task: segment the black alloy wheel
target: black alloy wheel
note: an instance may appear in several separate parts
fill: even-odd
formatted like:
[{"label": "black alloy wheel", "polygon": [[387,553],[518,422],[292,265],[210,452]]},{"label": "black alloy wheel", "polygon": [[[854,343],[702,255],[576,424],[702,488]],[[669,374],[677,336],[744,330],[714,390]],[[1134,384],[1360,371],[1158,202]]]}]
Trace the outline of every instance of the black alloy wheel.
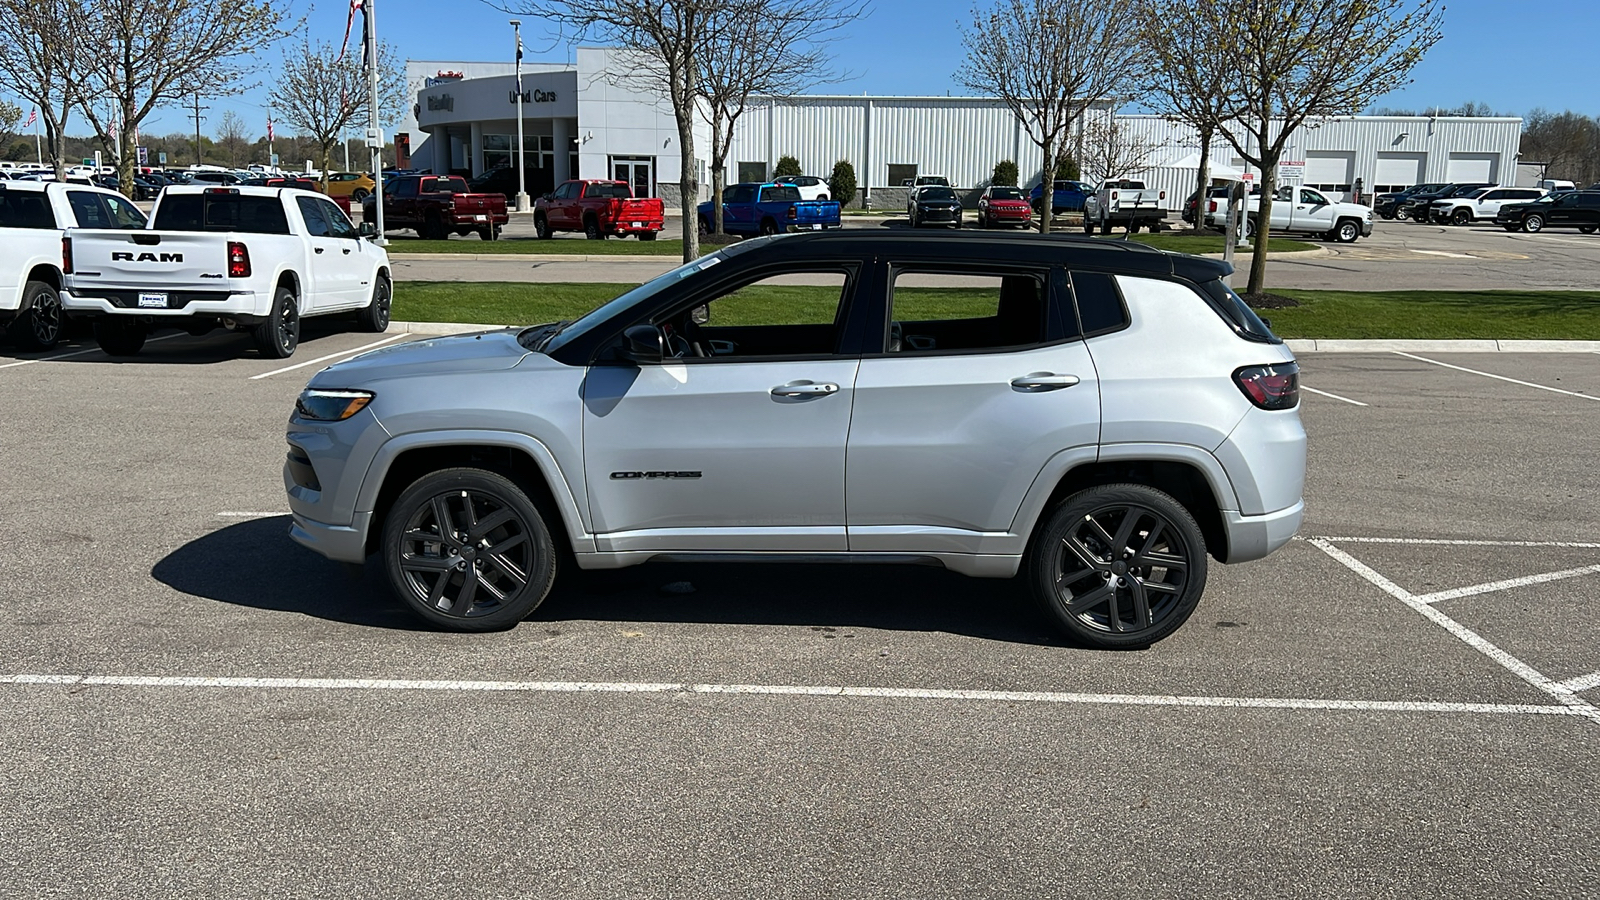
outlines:
[{"label": "black alloy wheel", "polygon": [[372,333],[381,333],[387,330],[390,323],[392,302],[392,284],[387,276],[379,274],[374,285],[372,297],[368,306],[357,312],[357,326],[360,331]]},{"label": "black alloy wheel", "polygon": [[12,339],[26,350],[48,350],[59,344],[64,324],[64,317],[59,294],[50,284],[38,281],[30,281],[26,284],[23,298],[24,312],[14,319],[9,329]]},{"label": "black alloy wheel", "polygon": [[487,631],[515,626],[545,599],[556,574],[556,556],[551,536],[539,511],[518,484],[495,472],[457,467],[425,475],[402,493],[389,513],[383,540],[385,566],[394,590],[415,613],[432,623],[457,631]]},{"label": "black alloy wheel", "polygon": [[253,327],[252,336],[258,350],[266,359],[282,359],[291,357],[298,345],[300,329],[297,300],[292,290],[286,286],[280,286],[276,292],[272,308],[267,318]]},{"label": "black alloy wheel", "polygon": [[538,214],[535,218],[535,231],[537,239],[544,240],[550,239],[552,233],[546,216]]},{"label": "black alloy wheel", "polygon": [[1036,537],[1031,553],[1030,568],[1037,600],[1055,624],[1071,637],[1095,647],[1110,649],[1143,648],[1173,633],[1192,614],[1203,591],[1207,572],[1205,542],[1191,514],[1171,496],[1143,485],[1121,484],[1086,489],[1059,505]]},{"label": "black alloy wheel", "polygon": [[597,217],[591,215],[585,217],[584,222],[585,235],[588,240],[603,240],[606,236],[600,229]]}]

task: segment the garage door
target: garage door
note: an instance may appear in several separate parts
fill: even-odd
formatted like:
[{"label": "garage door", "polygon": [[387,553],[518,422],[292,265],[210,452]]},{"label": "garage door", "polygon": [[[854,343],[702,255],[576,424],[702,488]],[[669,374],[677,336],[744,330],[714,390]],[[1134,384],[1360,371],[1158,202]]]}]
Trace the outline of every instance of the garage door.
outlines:
[{"label": "garage door", "polygon": [[1422,183],[1426,157],[1425,153],[1378,153],[1373,188],[1374,193],[1398,191],[1410,186]]},{"label": "garage door", "polygon": [[1347,199],[1353,180],[1354,152],[1311,151],[1306,154],[1306,167],[1303,183],[1321,191],[1337,202]]},{"label": "garage door", "polygon": [[1498,177],[1499,154],[1450,153],[1448,163],[1448,180],[1452,182],[1496,182]]}]

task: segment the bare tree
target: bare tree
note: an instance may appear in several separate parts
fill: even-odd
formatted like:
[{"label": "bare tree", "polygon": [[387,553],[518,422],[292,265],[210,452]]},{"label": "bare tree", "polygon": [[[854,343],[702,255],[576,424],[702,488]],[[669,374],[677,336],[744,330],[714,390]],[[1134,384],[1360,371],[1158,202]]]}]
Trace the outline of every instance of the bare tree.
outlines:
[{"label": "bare tree", "polygon": [[244,119],[233,110],[225,110],[221,117],[218,130],[218,144],[228,156],[230,166],[238,167],[240,154],[249,152],[251,143],[248,131]]},{"label": "bare tree", "polygon": [[[699,89],[704,102],[700,112],[711,127],[712,229],[719,234],[724,230],[722,201],[726,178],[726,162],[732,146],[735,124],[746,110],[752,96],[789,97],[821,82],[842,80],[848,76],[835,70],[825,47],[837,38],[841,29],[862,17],[865,8],[851,0],[735,0],[718,4],[711,9],[707,28],[718,35],[718,40],[705,48],[700,57]],[[847,203],[849,198],[832,198]]]},{"label": "bare tree", "polygon": [[[1233,120],[1237,114],[1226,80],[1229,69],[1225,55],[1231,52],[1232,44],[1213,41],[1214,33],[1195,19],[1208,15],[1206,4],[1197,4],[1190,0],[1148,0],[1140,8],[1137,20],[1141,39],[1153,63],[1145,72],[1145,103],[1155,111],[1194,129],[1199,140],[1199,161],[1196,184],[1197,203],[1202,205],[1210,184],[1210,151],[1221,122]],[[1198,204],[1195,231],[1201,228]]]},{"label": "bare tree", "polygon": [[[358,54],[339,55],[337,47],[325,42],[312,43],[307,39],[298,48],[286,51],[281,76],[271,95],[271,101],[282,121],[313,141],[319,156],[319,166],[326,189],[332,153],[351,124],[365,121],[369,110],[369,83]],[[380,120],[385,127],[393,125],[405,107],[406,85],[404,75],[395,64],[396,52],[390,44],[381,43],[378,51]]]},{"label": "bare tree", "polygon": [[[139,125],[159,106],[179,103],[200,93],[208,97],[233,96],[251,87],[252,55],[284,36],[285,0],[249,0],[220,4],[203,0],[83,0],[85,38],[77,44],[74,68],[84,76],[78,105],[106,146],[130,151]],[[131,191],[135,154],[123,151],[116,161],[120,183]],[[96,104],[108,101],[113,111],[109,117]]]},{"label": "bare tree", "polygon": [[44,128],[49,157],[59,179],[65,180],[65,126],[71,111],[78,104],[81,74],[72,50],[88,38],[84,31],[83,0],[0,0],[0,19],[8,23],[0,31],[0,87],[32,104],[38,109]]},{"label": "bare tree", "polygon": [[972,10],[972,27],[960,29],[968,55],[955,77],[959,83],[976,92],[999,97],[1006,103],[1040,151],[1043,206],[1039,230],[1048,233],[1053,209],[1052,175],[1065,138],[1096,101],[1121,97],[1129,93],[1131,72],[1147,64],[1137,50],[1137,29],[1130,27],[1136,0],[994,0],[994,5]]},{"label": "bare tree", "polygon": [[1086,122],[1082,130],[1082,166],[1097,181],[1119,178],[1148,168],[1152,159],[1162,146],[1147,135],[1137,133],[1124,123],[1119,123],[1113,115]]},{"label": "bare tree", "polygon": [[1520,155],[1526,161],[1544,163],[1546,175],[1567,178],[1584,185],[1600,180],[1600,122],[1576,112],[1553,113],[1537,107],[1526,116]]},{"label": "bare tree", "polygon": [[634,69],[623,78],[656,91],[671,104],[675,121],[680,164],[679,185],[682,206],[683,261],[688,262],[700,256],[695,206],[699,191],[695,151],[694,123],[699,95],[700,60],[705,49],[720,38],[707,25],[717,7],[728,0],[518,0],[507,10],[547,18],[575,35],[621,48],[633,54]]},{"label": "bare tree", "polygon": [[1190,18],[1197,41],[1212,42],[1229,50],[1222,58],[1223,76],[1217,83],[1226,87],[1236,118],[1219,122],[1219,131],[1240,156],[1262,173],[1262,195],[1254,224],[1253,256],[1247,294],[1259,294],[1264,290],[1269,231],[1279,163],[1290,138],[1311,120],[1323,117],[1355,114],[1377,98],[1410,82],[1410,72],[1442,34],[1443,7],[1437,0],[1189,0],[1196,10]]}]

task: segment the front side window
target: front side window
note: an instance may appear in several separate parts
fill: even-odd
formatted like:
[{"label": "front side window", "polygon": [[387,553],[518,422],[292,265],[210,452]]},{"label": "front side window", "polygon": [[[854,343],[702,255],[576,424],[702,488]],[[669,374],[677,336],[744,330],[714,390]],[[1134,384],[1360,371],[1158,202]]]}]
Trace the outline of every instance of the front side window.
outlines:
[{"label": "front side window", "polygon": [[920,272],[909,269],[895,271],[891,290],[890,325],[886,348],[890,354],[913,354],[937,352],[967,352],[1038,345],[1047,339],[1047,271],[1029,271],[978,273]]},{"label": "front side window", "polygon": [[322,217],[327,225],[330,236],[343,239],[359,239],[359,233],[341,209],[331,201],[323,198],[316,198],[315,201],[322,213]]},{"label": "front side window", "polygon": [[315,197],[297,197],[297,204],[306,225],[308,235],[312,237],[331,237],[331,230]]},{"label": "front side window", "polygon": [[830,356],[837,352],[842,309],[850,282],[850,271],[843,269],[818,269],[798,274],[789,268],[784,274],[762,277],[687,300],[683,306],[650,322],[664,331],[667,357],[682,359],[745,359],[771,357]]}]

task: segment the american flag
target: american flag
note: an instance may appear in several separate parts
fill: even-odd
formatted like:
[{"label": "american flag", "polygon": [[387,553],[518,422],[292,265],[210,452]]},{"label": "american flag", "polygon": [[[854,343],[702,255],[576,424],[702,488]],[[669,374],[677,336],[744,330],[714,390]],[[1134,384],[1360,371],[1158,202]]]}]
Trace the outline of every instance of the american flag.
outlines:
[{"label": "american flag", "polygon": [[271,116],[269,115],[267,119],[266,133],[267,139],[270,143],[274,138],[274,128]]},{"label": "american flag", "polygon": [[339,59],[342,61],[346,51],[351,30],[354,18],[358,11],[363,11],[364,4],[364,0],[351,0],[350,7],[347,18],[347,23],[342,43]]},{"label": "american flag", "polygon": [[27,121],[24,126],[25,127],[32,126],[37,119],[37,107],[30,110],[30,114]]}]

